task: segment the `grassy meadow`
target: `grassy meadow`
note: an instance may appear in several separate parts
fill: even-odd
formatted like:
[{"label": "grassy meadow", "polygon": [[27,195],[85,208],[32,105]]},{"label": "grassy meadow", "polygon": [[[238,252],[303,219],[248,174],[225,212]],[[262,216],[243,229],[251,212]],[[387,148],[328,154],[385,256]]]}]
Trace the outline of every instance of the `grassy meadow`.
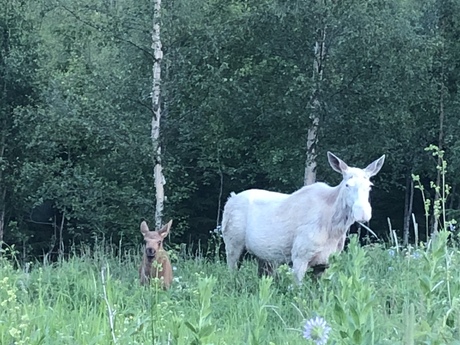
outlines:
[{"label": "grassy meadow", "polygon": [[301,286],[294,285],[291,270],[286,266],[281,266],[275,278],[258,278],[256,263],[251,260],[245,260],[239,273],[229,273],[224,260],[213,254],[210,258],[188,255],[182,251],[173,252],[175,280],[171,290],[164,291],[153,286],[145,288],[139,286],[137,270],[141,258],[138,250],[127,251],[117,257],[108,249],[87,250],[55,263],[32,263],[21,267],[7,252],[0,259],[0,344],[124,344],[323,344],[303,337],[305,321],[318,316],[324,318],[331,330],[326,344],[460,344],[460,251],[447,245],[448,232],[441,232],[436,240],[424,248],[400,250],[377,245],[361,247],[353,236],[346,251],[332,258],[330,268],[317,280],[309,275]]}]

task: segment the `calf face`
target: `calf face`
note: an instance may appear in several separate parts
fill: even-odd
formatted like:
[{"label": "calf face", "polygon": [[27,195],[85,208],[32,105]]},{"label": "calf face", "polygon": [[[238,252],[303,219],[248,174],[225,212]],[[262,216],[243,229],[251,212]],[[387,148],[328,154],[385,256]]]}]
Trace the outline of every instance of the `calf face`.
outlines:
[{"label": "calf face", "polygon": [[143,257],[143,261],[139,271],[141,284],[146,284],[153,278],[159,278],[164,288],[169,288],[173,278],[172,273],[172,269],[168,254],[163,247],[163,241],[169,233],[172,224],[172,220],[158,231],[150,231],[146,222],[142,221],[140,228],[142,234],[143,234],[146,245]]}]

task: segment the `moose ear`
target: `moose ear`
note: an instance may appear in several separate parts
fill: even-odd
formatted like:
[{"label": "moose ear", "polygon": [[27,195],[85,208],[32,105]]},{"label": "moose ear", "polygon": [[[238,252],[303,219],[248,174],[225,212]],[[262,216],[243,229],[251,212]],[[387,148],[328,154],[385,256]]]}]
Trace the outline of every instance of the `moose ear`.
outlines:
[{"label": "moose ear", "polygon": [[382,167],[384,163],[385,157],[385,155],[382,155],[381,157],[370,164],[364,169],[366,173],[369,177],[375,176],[380,170]]},{"label": "moose ear", "polygon": [[169,234],[171,226],[173,221],[171,220],[158,231],[162,238],[164,238]]},{"label": "moose ear", "polygon": [[348,170],[348,165],[332,153],[328,151],[327,153],[328,159],[330,165],[335,171],[340,173],[342,174],[346,171]]},{"label": "moose ear", "polygon": [[149,234],[149,228],[146,222],[144,221],[143,220],[140,226],[140,229],[141,233],[145,236],[148,232]]}]

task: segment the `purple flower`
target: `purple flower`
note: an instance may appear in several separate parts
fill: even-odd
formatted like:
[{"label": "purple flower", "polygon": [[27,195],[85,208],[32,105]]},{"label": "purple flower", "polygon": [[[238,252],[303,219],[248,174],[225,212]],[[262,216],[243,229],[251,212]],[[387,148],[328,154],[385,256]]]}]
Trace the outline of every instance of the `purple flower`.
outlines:
[{"label": "purple flower", "polygon": [[323,318],[319,317],[315,317],[307,321],[304,327],[304,331],[303,335],[305,339],[313,341],[316,345],[325,345],[328,339],[328,335],[331,329]]},{"label": "purple flower", "polygon": [[416,251],[412,253],[411,257],[414,259],[419,259],[423,256],[422,255],[419,251]]}]

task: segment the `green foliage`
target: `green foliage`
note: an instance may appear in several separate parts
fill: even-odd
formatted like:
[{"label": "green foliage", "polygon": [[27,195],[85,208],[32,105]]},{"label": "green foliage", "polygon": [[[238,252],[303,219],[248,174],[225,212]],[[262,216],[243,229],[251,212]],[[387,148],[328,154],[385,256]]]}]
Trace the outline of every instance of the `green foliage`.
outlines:
[{"label": "green foliage", "polygon": [[[23,33],[37,36],[39,43],[33,50],[26,50],[27,54],[34,54],[35,79],[31,80],[37,87],[37,98],[14,108],[9,116],[11,120],[10,130],[15,134],[15,139],[6,152],[15,156],[14,191],[9,194],[15,207],[9,210],[10,217],[19,221],[22,228],[21,232],[26,233],[24,221],[28,223],[31,237],[37,231],[36,222],[48,223],[48,232],[35,235],[34,244],[43,247],[43,242],[49,242],[52,249],[52,217],[65,218],[64,242],[89,242],[94,237],[111,237],[116,240],[122,238],[124,234],[131,235],[137,230],[139,220],[152,212],[152,195],[141,191],[149,191],[153,179],[150,174],[149,129],[150,118],[140,101],[129,96],[140,91],[136,84],[142,79],[148,81],[148,66],[141,68],[132,66],[136,63],[141,66],[142,50],[127,51],[128,42],[118,40],[119,45],[109,42],[119,34],[115,29],[109,33],[110,18],[116,14],[109,8],[91,7],[81,2],[77,5],[63,1],[59,3],[37,2],[35,7],[28,8],[27,14],[30,21],[35,24],[34,31]],[[35,219],[32,213],[45,203],[52,203],[54,211],[42,220]],[[6,230],[7,241],[15,241],[18,235]],[[121,21],[127,18],[117,15],[117,20]],[[148,46],[148,34],[143,42]],[[132,39],[139,38],[133,34]],[[143,122],[147,125],[139,126]]]},{"label": "green foliage", "polygon": [[259,282],[259,292],[258,299],[253,301],[253,308],[252,306],[253,314],[249,317],[252,321],[251,325],[249,330],[250,336],[247,342],[249,344],[255,345],[262,344],[266,344],[266,337],[264,333],[264,329],[267,322],[268,313],[267,306],[272,296],[271,286],[273,281],[271,277],[263,277]]},{"label": "green foliage", "polygon": [[[311,121],[309,104],[313,90],[312,70],[317,28],[326,28],[326,57],[322,81],[318,157],[318,179],[332,183],[340,177],[328,167],[325,152],[331,150],[358,167],[383,153],[389,154],[383,171],[376,177],[373,201],[376,232],[383,232],[389,215],[396,227],[404,206],[405,177],[418,172],[422,186],[435,171],[423,149],[433,143],[441,144],[448,164],[444,174],[453,187],[444,194],[448,219],[458,213],[457,171],[460,166],[458,120],[459,45],[458,1],[316,1],[306,0],[222,1],[177,0],[163,3],[161,35],[164,51],[162,78],[162,137],[167,217],[174,218],[173,240],[206,244],[211,230],[217,226],[227,194],[254,187],[290,193],[303,184],[306,134]],[[154,215],[150,100],[152,56],[151,48],[152,2],[144,1],[37,0],[33,2],[1,0],[0,29],[0,84],[0,215],[4,215],[4,240],[36,255],[56,252],[56,242],[64,242],[66,250],[74,243],[90,243],[101,237],[138,243],[138,221]],[[51,211],[38,218],[38,211],[46,206]],[[416,199],[415,210],[424,202]],[[445,114],[442,129],[439,114]],[[63,218],[62,237],[58,232]]]},{"label": "green foliage", "polygon": [[336,258],[328,271],[326,280],[329,292],[328,299],[331,303],[333,312],[332,317],[334,322],[337,326],[336,330],[342,338],[340,343],[347,344],[378,344],[380,340],[379,331],[375,329],[374,312],[378,306],[376,298],[376,290],[374,287],[374,282],[363,274],[363,270],[369,263],[365,250],[359,245],[357,237],[353,235],[346,253],[347,258],[340,257],[340,261]]},{"label": "green foliage", "polygon": [[216,279],[212,277],[207,277],[198,281],[199,305],[200,309],[197,323],[194,326],[190,321],[185,321],[185,325],[192,331],[194,340],[190,343],[194,345],[206,344],[206,340],[214,333],[215,327],[212,323],[210,318],[212,310],[211,304],[211,300],[212,292],[213,288],[216,283]]},{"label": "green foliage", "polygon": [[447,219],[447,207],[448,197],[451,192],[451,186],[446,182],[447,166],[447,162],[444,157],[445,151],[434,145],[430,145],[424,150],[432,153],[432,156],[435,157],[437,161],[436,168],[439,178],[439,182],[430,181],[430,187],[433,191],[434,195],[433,201],[427,197],[425,189],[418,175],[412,174],[412,178],[416,184],[414,188],[420,190],[422,196],[424,208],[425,224],[428,239],[429,220],[430,216],[433,215],[433,222],[437,223],[442,230],[449,231],[457,222],[455,218]]},{"label": "green foliage", "polygon": [[[347,251],[334,257],[329,268],[318,281],[308,279],[300,286],[292,286],[289,279],[257,278],[256,262],[244,261],[240,271],[230,275],[224,263],[207,261],[199,257],[180,257],[172,263],[176,267],[174,284],[168,292],[154,286],[144,287],[139,285],[137,273],[140,256],[130,251],[122,257],[115,256],[108,250],[86,251],[53,265],[30,263],[19,270],[4,258],[0,258],[0,287],[1,307],[0,339],[1,343],[32,344],[129,344],[154,343],[163,344],[286,344],[305,344],[301,331],[306,319],[321,316],[331,328],[328,344],[457,344],[460,312],[460,281],[456,269],[460,263],[460,253],[455,249],[448,248],[446,232],[441,232],[430,248],[397,253],[378,246],[360,247],[354,237]],[[286,276],[293,273],[283,271]]]}]

